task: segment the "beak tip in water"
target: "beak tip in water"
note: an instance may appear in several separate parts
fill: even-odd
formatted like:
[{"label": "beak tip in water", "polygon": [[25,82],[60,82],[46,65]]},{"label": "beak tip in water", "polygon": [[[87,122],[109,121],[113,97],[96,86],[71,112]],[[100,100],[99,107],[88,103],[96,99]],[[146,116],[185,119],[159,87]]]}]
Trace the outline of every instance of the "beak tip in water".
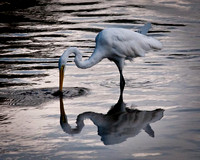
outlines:
[{"label": "beak tip in water", "polygon": [[55,96],[63,96],[63,92],[59,90],[58,90],[51,95]]}]

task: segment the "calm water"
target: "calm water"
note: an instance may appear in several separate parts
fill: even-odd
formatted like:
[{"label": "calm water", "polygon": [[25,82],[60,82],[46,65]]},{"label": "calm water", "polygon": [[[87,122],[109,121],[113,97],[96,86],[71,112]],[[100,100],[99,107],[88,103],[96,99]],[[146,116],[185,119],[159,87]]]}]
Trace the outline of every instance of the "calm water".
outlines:
[{"label": "calm water", "polygon": [[[70,159],[98,159],[141,160],[180,159],[185,160],[189,159],[196,160],[200,158],[200,96],[200,16],[200,4],[198,0],[165,0],[151,1],[147,0],[137,1],[93,1],[87,0],[83,1],[57,0],[44,1],[40,0],[21,0],[17,2],[13,0],[8,1],[2,0],[0,4],[0,108],[0,159],[46,159]],[[95,45],[94,39],[98,32],[105,28],[112,27],[119,27],[137,30],[146,22],[151,22],[153,26],[148,35],[152,36],[160,40],[163,45],[163,49],[156,52],[152,51],[144,57],[136,59],[132,62],[127,61],[124,71],[126,82],[123,102],[119,97],[119,73],[114,63],[105,60],[90,69],[84,70],[75,67],[72,56],[66,70],[64,86],[65,90],[64,97],[60,98],[51,94],[58,89],[58,75],[57,62],[59,57],[68,46],[76,46],[83,52],[86,58],[91,54]],[[111,106],[129,107],[128,113],[113,116],[110,110]]]}]

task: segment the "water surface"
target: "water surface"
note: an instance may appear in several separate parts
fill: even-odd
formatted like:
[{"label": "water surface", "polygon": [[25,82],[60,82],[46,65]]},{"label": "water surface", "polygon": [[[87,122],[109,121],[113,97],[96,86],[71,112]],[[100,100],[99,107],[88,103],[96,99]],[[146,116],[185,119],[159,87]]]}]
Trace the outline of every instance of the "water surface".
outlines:
[{"label": "water surface", "polygon": [[[35,0],[28,1],[22,0],[18,3],[12,0],[8,1],[3,0],[0,4],[0,113],[0,159],[103,159],[146,159],[195,159],[199,159],[200,141],[199,133],[200,111],[200,72],[200,28],[199,2],[195,0],[160,1],[92,1],[86,0],[82,1],[54,0],[49,1]],[[66,96],[61,99],[52,95],[58,86],[58,58],[68,46],[77,46],[86,58],[90,56],[95,46],[95,37],[102,29],[112,27],[121,27],[136,31],[147,22],[152,22],[152,28],[148,35],[158,39],[162,42],[164,48],[160,51],[152,51],[144,57],[136,59],[132,62],[127,61],[124,70],[124,74],[126,82],[123,98],[124,105],[132,111],[130,116],[126,115],[116,117],[128,117],[137,128],[132,129],[136,132],[128,132],[129,128],[124,129],[131,135],[127,136],[119,128],[130,121],[117,121],[116,131],[111,132],[107,129],[99,129],[96,121],[85,113],[92,113],[101,117],[107,115],[110,108],[119,103],[119,73],[114,63],[106,60],[91,68],[86,70],[79,69],[75,66],[71,57],[66,69],[64,85]],[[78,115],[85,115],[84,127],[77,131],[77,123]],[[153,113],[161,108],[163,115],[154,122],[147,121],[150,116],[157,117]],[[123,140],[109,138],[101,136],[110,133],[123,137]],[[67,118],[67,129],[63,129],[62,123],[63,109]],[[147,120],[143,122],[141,115]],[[76,133],[68,132],[75,129]],[[111,141],[104,142],[106,138]],[[134,117],[133,121],[130,117]]]}]

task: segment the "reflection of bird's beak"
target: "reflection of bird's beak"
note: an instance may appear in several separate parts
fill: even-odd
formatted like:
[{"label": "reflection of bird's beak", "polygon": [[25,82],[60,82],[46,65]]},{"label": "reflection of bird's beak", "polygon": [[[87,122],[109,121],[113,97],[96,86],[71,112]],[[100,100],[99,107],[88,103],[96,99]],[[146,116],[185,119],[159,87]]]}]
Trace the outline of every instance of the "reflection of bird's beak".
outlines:
[{"label": "reflection of bird's beak", "polygon": [[61,66],[61,67],[59,71],[59,91],[63,92],[62,91],[63,87],[64,73],[64,66]]}]

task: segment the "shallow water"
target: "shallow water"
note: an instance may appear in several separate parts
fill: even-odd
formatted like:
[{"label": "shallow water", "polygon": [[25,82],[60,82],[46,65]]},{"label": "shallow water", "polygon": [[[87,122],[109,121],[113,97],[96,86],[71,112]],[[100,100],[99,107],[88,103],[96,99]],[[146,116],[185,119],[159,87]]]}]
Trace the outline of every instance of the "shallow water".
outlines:
[{"label": "shallow water", "polygon": [[[0,93],[0,159],[125,159],[186,159],[199,159],[200,155],[200,129],[199,125],[200,109],[200,79],[199,75],[200,65],[200,31],[199,26],[200,22],[199,5],[197,0],[188,1],[184,0],[176,1],[144,1],[71,1],[65,0],[53,1],[29,1],[21,0],[19,4],[12,0],[8,1],[3,0],[0,4]],[[97,122],[85,113],[91,113],[105,117],[110,108],[118,102],[119,94],[119,73],[114,63],[104,60],[97,65],[87,70],[78,69],[73,62],[72,56],[66,70],[64,84],[66,96],[62,99],[52,95],[58,86],[58,58],[68,46],[77,46],[84,54],[86,58],[91,55],[95,45],[94,39],[98,32],[105,28],[112,27],[121,27],[137,31],[145,22],[151,22],[153,26],[148,35],[160,39],[164,48],[160,51],[152,51],[144,57],[136,59],[132,62],[127,61],[124,71],[126,83],[124,94],[124,105],[131,109],[131,115],[118,115],[111,118],[118,126],[111,132],[104,128],[99,129]],[[153,122],[147,119],[151,117],[157,117],[153,114],[156,109],[162,109],[164,115]],[[76,120],[80,115],[87,115],[83,126],[77,130]],[[125,117],[128,121],[116,121],[117,117]],[[63,120],[63,108],[68,119]],[[133,129],[125,127],[130,121]],[[62,129],[63,124],[60,122],[65,122],[66,129]],[[68,131],[77,131],[74,134]],[[101,117],[99,122],[104,121]],[[121,139],[116,136],[121,136]]]}]

